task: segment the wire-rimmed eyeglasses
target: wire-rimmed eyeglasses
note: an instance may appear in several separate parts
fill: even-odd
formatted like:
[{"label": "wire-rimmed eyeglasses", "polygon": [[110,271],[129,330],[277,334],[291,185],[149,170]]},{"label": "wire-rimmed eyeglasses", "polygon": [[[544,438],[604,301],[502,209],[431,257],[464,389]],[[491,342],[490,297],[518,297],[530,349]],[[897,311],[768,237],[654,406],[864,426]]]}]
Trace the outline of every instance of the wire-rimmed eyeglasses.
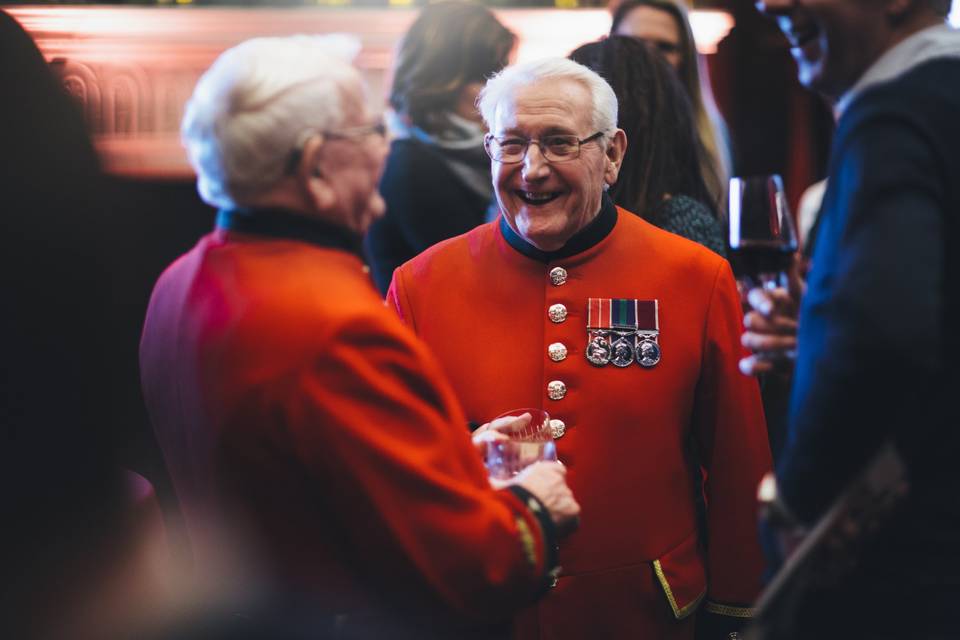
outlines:
[{"label": "wire-rimmed eyeglasses", "polygon": [[516,137],[497,138],[488,133],[484,140],[484,146],[491,159],[505,164],[518,163],[523,160],[531,144],[537,145],[544,158],[550,162],[557,163],[575,160],[579,157],[582,145],[589,143],[600,138],[605,134],[601,130],[581,140],[574,135],[568,135],[558,134],[545,136],[539,139],[529,139]]},{"label": "wire-rimmed eyeglasses", "polygon": [[356,140],[363,139],[373,136],[384,138],[386,134],[386,126],[381,120],[370,124],[344,128],[339,130],[321,131],[309,130],[302,135],[298,143],[291,152],[285,168],[286,174],[294,174],[300,162],[304,146],[308,140],[314,136],[321,136],[329,140]]}]

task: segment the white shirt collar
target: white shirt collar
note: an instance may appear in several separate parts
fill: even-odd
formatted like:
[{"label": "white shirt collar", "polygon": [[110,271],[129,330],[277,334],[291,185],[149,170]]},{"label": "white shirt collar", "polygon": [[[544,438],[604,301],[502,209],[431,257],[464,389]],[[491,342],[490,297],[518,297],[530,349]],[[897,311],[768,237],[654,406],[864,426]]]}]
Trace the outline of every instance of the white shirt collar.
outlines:
[{"label": "white shirt collar", "polygon": [[894,79],[913,68],[934,58],[955,57],[960,58],[960,32],[945,24],[929,27],[913,34],[885,52],[874,62],[854,85],[836,103],[834,108],[838,119],[849,106],[855,98],[874,85]]}]

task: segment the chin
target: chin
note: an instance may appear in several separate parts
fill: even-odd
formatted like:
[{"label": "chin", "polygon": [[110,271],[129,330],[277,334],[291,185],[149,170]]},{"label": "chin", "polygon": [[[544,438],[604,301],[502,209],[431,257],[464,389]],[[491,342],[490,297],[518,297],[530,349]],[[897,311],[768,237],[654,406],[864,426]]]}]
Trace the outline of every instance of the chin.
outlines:
[{"label": "chin", "polygon": [[520,234],[527,242],[544,251],[552,251],[560,248],[567,242],[555,230],[545,229],[531,229],[529,228]]}]

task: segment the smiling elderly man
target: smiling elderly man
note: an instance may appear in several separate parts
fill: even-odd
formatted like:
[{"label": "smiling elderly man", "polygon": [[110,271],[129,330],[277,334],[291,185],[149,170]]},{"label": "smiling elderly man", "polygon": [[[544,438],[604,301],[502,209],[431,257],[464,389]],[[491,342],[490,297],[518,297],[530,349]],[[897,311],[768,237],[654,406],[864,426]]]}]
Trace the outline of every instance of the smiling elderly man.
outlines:
[{"label": "smiling elderly man", "polygon": [[[616,181],[626,142],[624,131],[616,129],[617,103],[612,89],[599,75],[567,59],[553,59],[510,67],[488,82],[478,103],[491,132],[486,139],[501,218],[433,248],[397,269],[387,299],[438,355],[472,421],[481,422],[514,407],[540,407],[550,412],[560,458],[568,468],[568,479],[589,517],[559,551],[563,572],[547,597],[520,619],[516,631],[519,638],[693,638],[696,625],[705,637],[724,638],[750,613],[747,606],[758,590],[761,561],[755,533],[755,488],[770,462],[757,385],[738,374],[740,303],[728,263],[701,246],[658,229],[612,204],[603,189]],[[706,522],[699,522],[697,505],[706,499]]]}]

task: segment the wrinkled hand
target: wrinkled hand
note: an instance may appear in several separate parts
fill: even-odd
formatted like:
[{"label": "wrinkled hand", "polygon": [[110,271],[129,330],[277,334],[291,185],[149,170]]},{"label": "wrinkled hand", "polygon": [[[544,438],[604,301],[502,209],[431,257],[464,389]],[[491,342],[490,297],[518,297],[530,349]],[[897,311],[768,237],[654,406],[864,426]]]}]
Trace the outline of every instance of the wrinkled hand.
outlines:
[{"label": "wrinkled hand", "polygon": [[565,480],[566,469],[559,462],[537,462],[524,469],[512,482],[524,488],[538,498],[548,510],[560,536],[573,532],[579,524],[580,507]]},{"label": "wrinkled hand", "polygon": [[524,413],[519,416],[506,416],[494,419],[492,422],[485,423],[475,430],[472,434],[475,444],[479,441],[487,441],[507,439],[505,434],[520,431],[527,427],[531,423],[532,417],[530,413]]},{"label": "wrinkled hand", "polygon": [[795,260],[788,276],[788,288],[779,287],[770,289],[756,287],[749,290],[747,300],[752,310],[746,313],[744,320],[745,331],[741,340],[744,347],[751,350],[753,354],[740,360],[739,368],[745,375],[757,375],[765,373],[791,374],[796,356],[799,302],[805,290],[805,283],[800,279],[798,260]]}]

